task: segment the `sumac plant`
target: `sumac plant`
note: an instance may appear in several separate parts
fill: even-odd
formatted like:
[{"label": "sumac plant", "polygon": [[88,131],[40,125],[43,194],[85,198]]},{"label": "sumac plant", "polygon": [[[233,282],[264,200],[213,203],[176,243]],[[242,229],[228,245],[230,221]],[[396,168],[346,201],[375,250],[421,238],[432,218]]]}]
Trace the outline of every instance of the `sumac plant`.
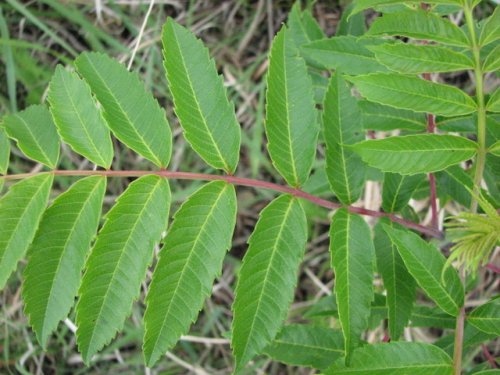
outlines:
[{"label": "sumac plant", "polygon": [[[151,264],[155,264],[145,301],[143,352],[146,365],[151,367],[186,334],[209,296],[231,244],[238,209],[235,186],[243,185],[280,193],[261,212],[239,270],[232,312],[231,346],[235,361],[234,372],[241,372],[256,356],[265,354],[280,362],[316,368],[326,374],[461,374],[461,356],[500,335],[500,299],[494,297],[475,307],[466,309],[467,293],[473,293],[479,267],[495,268],[490,259],[499,240],[500,117],[500,90],[485,92],[485,75],[500,68],[500,7],[479,23],[472,17],[479,0],[437,0],[425,5],[417,1],[357,0],[342,18],[336,35],[327,39],[310,13],[296,5],[274,39],[269,56],[265,102],[265,128],[268,154],[279,176],[276,183],[237,176],[241,139],[240,126],[215,64],[200,39],[169,18],[162,31],[164,65],[176,115],[189,146],[214,170],[213,174],[168,170],[172,149],[172,134],[164,111],[136,74],[103,53],[82,53],[71,67],[58,66],[48,88],[47,102],[3,117],[0,132],[0,184],[10,187],[0,200],[0,288],[26,255],[22,288],[25,312],[41,346],[45,346],[61,320],[67,317],[76,301],[76,342],[86,365],[122,329]],[[322,300],[296,324],[285,324],[308,238],[308,219],[303,205],[307,201],[332,211],[329,237],[334,283],[333,295]],[[191,179],[208,181],[186,199],[168,225],[171,200],[170,179]],[[152,164],[140,171],[114,168],[114,143],[120,142]],[[382,185],[382,211],[373,211],[354,205],[360,199],[367,180],[378,180]],[[101,212],[108,181],[113,178],[133,179],[101,221]],[[96,166],[83,171],[57,167],[62,143]],[[442,338],[434,343],[413,341],[403,330],[413,325],[442,329]],[[16,153],[45,166],[29,173],[18,173],[9,164],[11,140],[15,142]],[[314,164],[330,187],[330,199],[304,191]],[[459,88],[442,82],[447,72],[470,71],[474,87]],[[66,175],[81,178],[48,204],[53,181]],[[408,205],[412,197],[430,202],[430,225]],[[453,207],[442,228],[439,224],[438,197],[441,204]],[[379,13],[366,32],[363,12],[371,7]],[[385,335],[368,340],[367,331],[383,323]],[[153,262],[155,246],[160,245],[159,258]]]}]

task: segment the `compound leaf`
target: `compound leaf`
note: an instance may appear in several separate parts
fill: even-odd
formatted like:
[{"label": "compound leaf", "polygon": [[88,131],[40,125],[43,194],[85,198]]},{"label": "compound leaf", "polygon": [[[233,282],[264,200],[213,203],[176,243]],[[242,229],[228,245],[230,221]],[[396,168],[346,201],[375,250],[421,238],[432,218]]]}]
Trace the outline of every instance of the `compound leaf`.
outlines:
[{"label": "compound leaf", "polygon": [[323,106],[323,117],[324,135],[326,147],[326,171],[331,188],[340,201],[345,204],[350,204],[358,200],[364,190],[365,166],[358,154],[343,145],[359,142],[364,139],[364,133],[357,101],[351,94],[350,89],[339,73],[335,73],[331,77]]},{"label": "compound leaf", "polygon": [[482,331],[487,333],[497,335],[495,336],[500,336],[500,299],[496,298],[484,304],[479,306],[472,311],[468,316],[467,321],[472,325]]},{"label": "compound leaf", "polygon": [[228,101],[222,77],[218,76],[214,60],[210,59],[208,51],[203,45],[192,33],[169,18],[164,27],[162,37],[164,52],[164,63],[170,90],[174,99],[175,111],[180,121],[186,139],[197,153],[210,165],[215,168],[222,169],[231,174],[235,171],[239,159],[240,139],[240,127],[236,118],[233,103]]},{"label": "compound leaf", "polygon": [[404,263],[395,246],[382,228],[382,223],[391,226],[397,225],[386,218],[382,218],[376,225],[374,231],[375,236],[374,241],[378,271],[379,271],[382,277],[387,294],[386,300],[388,311],[388,326],[391,340],[396,341],[400,338],[411,317],[416,294],[416,284],[414,279],[408,272]]},{"label": "compound leaf", "polygon": [[448,354],[436,346],[424,343],[408,342],[394,342],[390,343],[367,345],[358,349],[354,352],[350,366],[346,367],[340,360],[336,363],[325,372],[326,375],[341,375],[345,374],[362,375],[395,375],[402,374],[425,375],[453,375],[452,361]]},{"label": "compound leaf", "polygon": [[17,183],[10,188],[7,194],[0,199],[0,291],[4,287],[10,275],[14,270],[19,260],[23,257],[35,235],[39,222],[46,207],[53,179],[53,174],[40,174],[23,180]]},{"label": "compound leaf", "polygon": [[238,280],[233,307],[234,312],[232,346],[236,361],[236,370],[240,369],[250,360],[272,342],[281,326],[293,298],[299,264],[303,256],[307,239],[306,215],[300,203],[296,198],[289,195],[282,195],[271,202],[261,213],[254,231],[248,241],[249,247],[243,261]]},{"label": "compound leaf", "polygon": [[113,157],[113,148],[109,130],[93,98],[89,87],[76,73],[65,70],[62,66],[58,65],[49,87],[48,100],[51,106],[50,108],[54,121],[63,140],[77,152],[94,163],[105,168],[110,168]]},{"label": "compound leaf", "polygon": [[302,324],[285,325],[274,341],[265,349],[264,353],[276,361],[295,366],[304,366],[319,369],[324,369],[330,366],[338,358],[344,356],[343,341],[343,337],[340,331],[328,328]]},{"label": "compound leaf", "polygon": [[427,173],[442,170],[450,166],[471,158],[476,152],[477,147],[476,143],[463,137],[448,135],[424,134],[420,135],[396,136],[383,139],[373,140],[367,140],[351,146],[363,159],[368,164],[385,172],[392,172],[404,175],[411,175],[421,173]]},{"label": "compound leaf", "polygon": [[32,105],[23,111],[5,116],[3,122],[8,136],[15,140],[20,150],[31,159],[41,163],[53,169],[56,167],[59,158],[60,146],[59,137],[51,115],[48,109],[42,105]]},{"label": "compound leaf", "polygon": [[319,129],[317,122],[312,83],[304,60],[300,58],[299,53],[286,27],[284,25],[273,40],[270,56],[269,71],[267,77],[266,108],[266,133],[268,140],[268,150],[274,165],[278,171],[285,179],[289,185],[296,187],[300,186],[308,179],[316,151],[316,145]]},{"label": "compound leaf", "polygon": [[348,212],[346,208],[341,208],[333,215],[330,231],[330,250],[333,268],[335,272],[335,292],[337,301],[339,318],[343,333],[347,360],[348,362],[352,352],[359,344],[362,332],[368,328],[368,319],[370,315],[371,303],[374,298],[373,285],[372,287],[375,255],[370,229],[362,217]]},{"label": "compound leaf", "polygon": [[407,10],[399,12],[387,13],[375,20],[368,31],[366,35],[381,35],[402,36],[416,39],[427,40],[463,47],[469,47],[469,41],[464,31],[450,21],[436,14],[422,9],[415,10]]},{"label": "compound leaf", "polygon": [[106,221],[99,233],[86,264],[86,270],[79,291],[79,300],[76,307],[77,337],[78,347],[85,363],[89,363],[92,356],[111,340],[123,324],[130,311],[133,302],[139,294],[141,283],[145,277],[147,268],[152,259],[154,246],[158,243],[166,227],[170,202],[170,189],[166,179],[153,175],[147,175],[132,182],[127,189],[117,200],[115,205],[106,216]]},{"label": "compound leaf", "polygon": [[211,294],[213,281],[221,273],[223,259],[230,246],[236,219],[236,198],[234,186],[221,181],[214,181],[204,186],[188,198],[175,215],[173,223],[164,242],[164,246],[160,253],[160,257],[154,272],[146,301],[144,351],[146,362],[150,367],[177,342],[181,335],[187,333],[190,325],[196,318],[203,305],[204,299]]},{"label": "compound leaf", "polygon": [[401,230],[382,225],[385,231],[396,246],[408,270],[418,284],[427,294],[442,310],[451,315],[457,316],[464,303],[464,290],[461,282],[455,269],[449,267],[443,272],[446,260],[439,250],[436,247],[420,238],[417,234],[405,230]]},{"label": "compound leaf", "polygon": [[45,346],[48,337],[57,326],[58,322],[66,317],[74,302],[80,281],[80,274],[92,241],[96,234],[101,213],[101,209],[106,187],[106,178],[99,176],[91,176],[78,181],[65,192],[56,198],[53,203],[45,212],[40,223],[38,231],[28,252],[28,264],[24,271],[23,297],[25,304],[25,311],[41,345]]},{"label": "compound leaf", "polygon": [[390,131],[400,129],[422,131],[427,127],[425,114],[403,109],[399,109],[365,100],[360,100],[357,102],[362,113],[362,121],[364,129],[384,131]]},{"label": "compound leaf", "polygon": [[418,188],[423,179],[423,175],[419,174],[407,176],[404,176],[398,173],[391,173],[389,172],[384,174],[382,197],[382,207],[385,212],[400,212],[407,204],[415,190]]},{"label": "compound leaf", "polygon": [[500,39],[500,7],[496,6],[494,11],[492,15],[488,17],[482,28],[481,33],[479,39],[479,45],[483,47],[499,39]]},{"label": "compound leaf", "polygon": [[108,56],[100,53],[84,52],[75,61],[75,65],[79,73],[87,82],[103,108],[103,115],[110,129],[119,140],[136,152],[160,167],[167,167],[171,154],[172,138],[170,129],[166,117],[165,112],[151,94],[146,90],[137,73],[127,71],[126,67]]},{"label": "compound leaf", "polygon": [[373,74],[346,78],[355,84],[362,96],[371,101],[401,109],[406,109],[418,112],[425,112],[445,116],[455,116],[468,114],[476,111],[477,106],[473,99],[456,87],[432,82],[416,77],[393,74],[377,73]]},{"label": "compound leaf", "polygon": [[419,74],[427,72],[450,72],[471,69],[474,67],[474,63],[470,58],[463,54],[444,47],[429,45],[419,45],[404,43],[397,43],[395,44],[385,44],[367,47],[375,53],[376,59],[393,71],[406,74]]},{"label": "compound leaf", "polygon": [[338,36],[327,39],[318,40],[303,46],[304,55],[313,60],[330,69],[336,69],[346,74],[351,74],[355,75],[389,71],[386,67],[376,60],[374,53],[366,47],[372,44],[372,40],[364,38],[359,38],[352,36]]}]

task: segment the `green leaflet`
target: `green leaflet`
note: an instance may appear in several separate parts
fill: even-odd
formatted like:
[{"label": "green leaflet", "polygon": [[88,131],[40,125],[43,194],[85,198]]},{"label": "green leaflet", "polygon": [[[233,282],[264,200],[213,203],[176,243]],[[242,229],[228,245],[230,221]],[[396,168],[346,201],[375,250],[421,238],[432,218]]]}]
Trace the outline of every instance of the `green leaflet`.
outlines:
[{"label": "green leaflet", "polygon": [[10,152],[10,144],[9,140],[5,131],[1,126],[0,128],[0,175],[3,175],[7,174],[9,164]]},{"label": "green leaflet", "polygon": [[473,69],[474,63],[470,58],[463,54],[444,47],[429,45],[419,45],[404,43],[398,43],[396,44],[385,44],[367,47],[374,52],[377,60],[390,69],[397,72],[405,74],[419,74],[429,72],[449,72]]},{"label": "green leaflet", "polygon": [[317,62],[329,69],[337,69],[343,73],[357,75],[378,72],[388,72],[387,68],[376,60],[374,53],[369,50],[366,46],[374,44],[371,39],[363,38],[359,38],[352,36],[339,36],[320,40],[304,45],[302,48],[304,55]]},{"label": "green leaflet", "polygon": [[483,64],[483,72],[487,72],[500,70],[500,44],[490,51],[490,52],[486,57]]},{"label": "green leaflet", "polygon": [[240,370],[245,364],[272,342],[281,326],[293,298],[299,264],[303,256],[307,239],[306,215],[300,203],[296,198],[289,195],[282,195],[274,200],[261,212],[260,217],[252,234],[248,241],[249,247],[243,261],[239,274],[233,306],[233,327],[232,346],[234,355],[236,359],[236,371]]},{"label": "green leaflet", "polygon": [[439,130],[447,132],[453,132],[474,133],[476,130],[476,121],[475,114],[457,117],[452,117],[444,118],[440,117],[436,118],[436,125]]},{"label": "green leaflet", "polygon": [[412,315],[413,306],[416,295],[416,286],[415,281],[407,270],[405,265],[395,246],[382,228],[382,223],[394,227],[401,227],[386,218],[381,218],[374,229],[374,244],[376,255],[377,267],[382,277],[385,288],[387,292],[388,324],[390,337],[392,341],[396,341],[400,338]]},{"label": "green leaflet", "polygon": [[492,145],[488,148],[488,152],[492,153],[493,155],[500,156],[500,141],[498,141]]},{"label": "green leaflet", "polygon": [[298,324],[284,326],[274,341],[263,352],[276,361],[296,366],[304,366],[319,369],[324,369],[330,366],[337,359],[344,355],[342,332],[324,327],[317,327],[312,325]]},{"label": "green leaflet", "polygon": [[331,77],[323,105],[323,116],[324,136],[326,147],[326,172],[332,190],[341,202],[345,204],[351,204],[359,199],[364,189],[365,171],[365,166],[358,154],[343,146],[364,140],[364,133],[357,101],[351,94],[350,89],[339,73],[335,73]]},{"label": "green leaflet", "polygon": [[446,44],[464,47],[469,47],[470,44],[466,35],[461,29],[449,20],[438,15],[421,9],[391,13],[387,13],[375,20],[368,31],[366,35],[380,35],[403,36],[416,39],[430,40]]},{"label": "green leaflet", "polygon": [[[349,15],[349,16],[353,16],[358,13],[369,8],[376,8],[382,6],[401,5],[399,4],[406,3],[421,5],[421,2],[416,0],[403,0],[405,1],[399,0],[358,0],[354,2],[355,5]],[[460,5],[462,4],[462,0],[433,0],[426,2],[433,4],[445,4]]]},{"label": "green leaflet", "polygon": [[7,194],[0,198],[0,291],[4,287],[10,275],[15,269],[18,261],[23,257],[35,235],[39,222],[46,207],[53,179],[53,174],[41,174],[33,177],[27,178],[17,183],[10,188]]},{"label": "green leaflet", "polygon": [[500,39],[500,7],[495,5],[495,9],[492,15],[487,19],[482,28],[481,33],[479,39],[479,45],[483,47],[499,39]]},{"label": "green leaflet", "polygon": [[497,335],[495,336],[500,336],[500,299],[497,298],[477,307],[468,315],[467,320],[470,324],[482,331],[487,333]]},{"label": "green leaflet", "polygon": [[494,112],[500,112],[500,88],[497,88],[493,94],[490,97],[486,106],[487,111]]},{"label": "green leaflet", "polygon": [[432,82],[416,77],[394,74],[376,73],[368,75],[354,77],[350,76],[345,78],[355,84],[362,96],[371,101],[397,108],[406,109],[418,112],[425,112],[445,116],[455,116],[468,114],[477,110],[477,106],[473,99],[456,87]]},{"label": "green leaflet", "polygon": [[440,191],[448,195],[460,204],[466,207],[470,207],[471,199],[470,191],[467,189],[473,190],[473,178],[468,174],[457,164],[446,169],[438,174],[438,186]]},{"label": "green leaflet", "polygon": [[75,151],[99,166],[109,169],[113,158],[113,148],[109,130],[93,98],[89,87],[86,82],[80,79],[76,73],[65,70],[62,66],[58,65],[49,87],[48,100],[51,106],[51,111],[54,121],[63,140],[72,147]]},{"label": "green leaflet", "polygon": [[443,275],[443,270],[446,260],[439,250],[436,247],[422,239],[416,234],[406,230],[399,230],[383,225],[385,231],[396,246],[409,272],[415,279],[418,284],[427,294],[442,310],[451,315],[457,316],[464,303],[464,290],[461,282],[455,269],[451,267],[447,268]]},{"label": "green leaflet", "polygon": [[103,110],[103,115],[110,129],[119,140],[136,152],[160,167],[166,167],[170,161],[172,139],[171,132],[166,117],[165,112],[151,94],[147,92],[137,73],[128,72],[125,66],[113,59],[101,53],[85,52],[74,61],[78,72],[86,81],[102,106]]},{"label": "green leaflet", "polygon": [[210,165],[215,168],[223,169],[230,174],[234,173],[238,163],[241,137],[239,125],[234,110],[234,104],[227,99],[227,95],[223,85],[223,78],[217,74],[215,63],[209,56],[207,48],[192,33],[169,18],[163,28],[162,39],[164,50],[164,63],[170,90],[174,99],[175,111],[180,121],[186,139],[197,153]]},{"label": "green leaflet", "polygon": [[347,363],[353,350],[359,345],[362,332],[368,328],[368,318],[370,314],[371,303],[374,298],[373,283],[374,260],[375,254],[370,229],[362,217],[348,212],[346,208],[341,208],[333,215],[330,231],[330,250],[333,268],[335,272],[335,290],[337,301],[339,317],[344,337]]},{"label": "green leaflet", "polygon": [[312,41],[324,38],[324,34],[321,28],[308,9],[302,11],[300,2],[298,1],[294,3],[288,16],[287,23],[289,33],[296,46],[299,47]]},{"label": "green leaflet", "polygon": [[384,131],[389,131],[398,129],[424,131],[427,127],[425,114],[414,112],[409,110],[399,109],[365,100],[359,100],[358,105],[362,113],[362,121],[364,129]]},{"label": "green leaflet", "polygon": [[440,308],[418,305],[414,307],[411,317],[411,326],[416,327],[430,327],[454,329],[456,324],[456,319],[450,315],[445,313]]},{"label": "green leaflet", "polygon": [[23,153],[31,159],[46,165],[50,168],[55,169],[59,158],[59,151],[60,147],[59,138],[49,110],[44,105],[33,105],[22,111],[14,114],[8,115],[3,118],[3,122],[8,136],[16,141],[18,146]]},{"label": "green leaflet", "polygon": [[203,305],[204,299],[211,294],[213,281],[221,272],[223,259],[230,246],[236,219],[236,194],[233,186],[221,181],[215,181],[205,185],[189,197],[174,216],[174,220],[165,240],[152,280],[146,300],[144,351],[146,362],[150,367],[168,350],[172,348],[182,335],[187,333],[190,325],[196,318]]},{"label": "green leaflet", "polygon": [[363,14],[356,12],[357,13],[352,13],[357,4],[357,3],[352,2],[346,6],[337,25],[336,36],[350,35],[355,36],[361,36],[365,34],[366,30],[366,22],[365,17]]},{"label": "green leaflet", "polygon": [[23,297],[26,313],[41,345],[45,347],[47,339],[56,327],[59,321],[65,318],[73,305],[80,281],[80,275],[92,241],[95,236],[99,222],[102,204],[106,188],[106,178],[99,176],[91,176],[78,181],[65,192],[56,198],[53,203],[45,212],[40,223],[38,231],[28,252],[29,260],[24,272]]},{"label": "green leaflet", "polygon": [[450,166],[471,158],[475,155],[477,147],[476,143],[463,137],[448,135],[425,134],[421,135],[395,136],[383,139],[373,140],[367,140],[351,146],[362,158],[368,164],[385,172],[392,172],[404,175],[411,175],[421,173],[428,173],[442,170]]},{"label": "green leaflet", "polygon": [[139,294],[140,287],[153,256],[153,246],[159,242],[162,233],[166,228],[170,203],[170,189],[166,179],[153,175],[147,175],[132,182],[127,189],[117,200],[115,206],[106,214],[106,221],[99,233],[85,266],[86,270],[79,289],[79,300],[76,307],[77,339],[78,347],[85,363],[89,363],[93,355],[112,339],[121,328],[130,311],[133,302]]},{"label": "green leaflet", "polygon": [[338,361],[324,373],[327,375],[341,375],[345,374],[366,375],[399,375],[403,374],[422,375],[452,375],[453,371],[452,360],[442,349],[430,344],[411,342],[393,342],[389,343],[367,345],[356,350],[353,355],[351,363],[349,367],[345,367],[341,361]]},{"label": "green leaflet", "polygon": [[396,173],[391,173],[389,172],[384,174],[383,188],[382,193],[382,207],[385,212],[400,212],[407,204],[413,194],[425,177],[421,174],[406,176]]},{"label": "green leaflet", "polygon": [[307,68],[287,30],[285,25],[274,38],[270,54],[269,71],[267,77],[266,106],[266,133],[268,140],[268,150],[274,165],[290,186],[299,187],[307,180],[316,154],[316,146],[319,130],[317,123],[312,83],[307,71]]}]

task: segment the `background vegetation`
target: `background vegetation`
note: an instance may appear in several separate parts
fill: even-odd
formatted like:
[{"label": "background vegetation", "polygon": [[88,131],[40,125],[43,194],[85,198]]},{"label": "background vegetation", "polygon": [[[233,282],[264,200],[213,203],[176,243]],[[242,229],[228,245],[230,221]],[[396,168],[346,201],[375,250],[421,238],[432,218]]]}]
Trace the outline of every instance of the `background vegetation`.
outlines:
[{"label": "background vegetation", "polygon": [[[254,1],[178,0],[156,0],[151,10],[149,0],[40,0],[36,1],[4,0],[0,6],[0,50],[2,62],[0,69],[0,116],[45,101],[47,85],[57,63],[68,63],[81,52],[90,50],[106,52],[142,74],[145,83],[171,115],[172,108],[163,67],[160,42],[161,26],[169,15],[188,27],[204,40],[224,77],[230,96],[236,105],[238,118],[243,129],[242,153],[237,175],[281,182],[280,178],[271,166],[263,143],[264,79],[267,67],[267,53],[272,39],[292,7],[293,1],[258,0]],[[144,368],[141,351],[143,303],[142,295],[124,329],[112,345],[105,349],[91,367],[84,367],[75,345],[73,315],[62,324],[43,352],[27,324],[20,296],[20,267],[0,296],[0,373],[59,374],[168,373],[229,374],[232,363],[227,335],[230,325],[235,276],[260,210],[269,202],[273,193],[238,187],[239,211],[232,249],[226,260],[222,276],[216,281],[213,297],[208,301],[190,335],[186,337],[151,370]],[[331,324],[332,299],[327,298],[332,292],[332,273],[329,266],[327,210],[307,205],[311,234],[296,293],[289,317],[289,322],[299,322],[304,313],[318,324]],[[174,153],[169,169],[213,173],[186,145],[174,116],[169,117],[174,130]],[[342,12],[346,5],[335,1],[303,1],[303,5],[309,7],[327,35],[333,35],[338,28]],[[474,293],[467,301],[469,307],[483,303],[498,290],[499,280],[491,269],[485,268],[479,271]],[[480,348],[465,353],[464,369],[480,368],[500,355],[500,340],[489,340]],[[261,356],[249,369],[247,373],[286,374],[307,374],[310,370],[282,366]],[[381,203],[380,176],[373,173],[358,206],[378,210]],[[431,219],[429,211],[427,185],[423,185],[414,195],[411,204],[413,211],[426,225]],[[147,169],[149,164],[124,148],[115,159],[113,169]],[[320,160],[305,190],[331,198],[322,164]],[[430,342],[446,338],[446,331],[414,327],[405,331],[406,339]],[[174,181],[171,184],[175,209],[201,182]],[[439,76],[438,80],[460,85],[467,91],[472,81],[468,73],[459,72]],[[14,149],[14,158],[11,162],[12,173],[37,170],[40,166],[28,162]],[[380,318],[375,317],[366,341],[377,342],[384,340],[386,328]],[[86,163],[68,150],[63,150],[61,168],[74,169],[87,167]],[[106,196],[108,209],[115,197],[123,192],[127,181],[112,179],[108,188],[113,194]],[[447,197],[439,192],[442,204],[440,218],[457,212],[453,205],[445,205]],[[54,194],[64,191],[73,180],[58,178]],[[495,3],[483,1],[478,8],[478,13],[490,14]],[[486,80],[486,92],[498,84],[499,77],[491,73]],[[373,14],[366,12],[366,23],[370,22]],[[453,16],[457,22],[461,19],[459,14]]]}]

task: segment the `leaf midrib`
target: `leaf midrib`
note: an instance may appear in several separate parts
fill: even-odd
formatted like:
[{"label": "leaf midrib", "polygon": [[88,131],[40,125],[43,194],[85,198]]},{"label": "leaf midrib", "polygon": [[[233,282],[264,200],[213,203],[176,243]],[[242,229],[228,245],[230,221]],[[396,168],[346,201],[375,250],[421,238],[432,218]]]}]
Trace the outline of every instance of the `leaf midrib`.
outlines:
[{"label": "leaf midrib", "polygon": [[[37,147],[39,151],[50,165],[48,165],[52,168],[56,167],[54,166],[56,165],[52,163],[51,159],[40,145],[37,138],[34,134],[31,129],[27,124],[25,120],[20,116],[16,114],[14,116],[18,119],[20,120],[24,127],[25,128],[26,128]],[[25,148],[20,146],[19,146],[21,148]],[[18,142],[19,144],[19,139]]]}]

